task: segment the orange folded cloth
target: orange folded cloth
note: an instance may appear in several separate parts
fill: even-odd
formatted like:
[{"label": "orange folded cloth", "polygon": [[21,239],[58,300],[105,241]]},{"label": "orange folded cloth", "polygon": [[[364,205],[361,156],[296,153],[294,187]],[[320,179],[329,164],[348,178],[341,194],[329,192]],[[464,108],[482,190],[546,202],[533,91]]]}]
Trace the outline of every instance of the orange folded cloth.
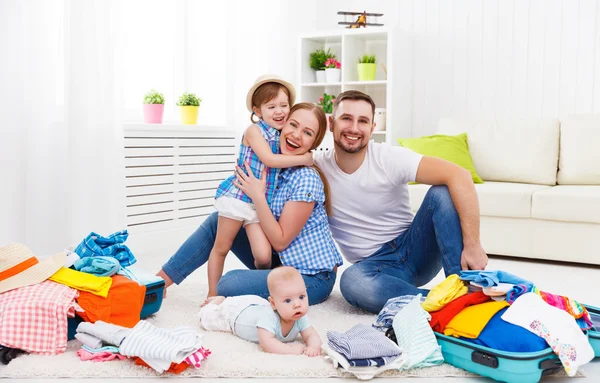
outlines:
[{"label": "orange folded cloth", "polygon": [[[175,363],[171,363],[170,367],[165,371],[175,374],[179,374],[186,370],[190,365],[186,362],[182,362],[177,364]],[[134,357],[136,365],[140,365],[143,366],[151,368],[150,367],[150,366],[140,358],[138,357]]]},{"label": "orange folded cloth", "polygon": [[144,302],[146,291],[146,287],[140,285],[124,276],[118,275],[114,275],[111,287],[106,298],[101,297],[81,290],[77,302],[86,312],[76,312],[85,321],[94,323],[99,320],[109,323],[125,327],[132,328],[140,321],[140,315]]}]

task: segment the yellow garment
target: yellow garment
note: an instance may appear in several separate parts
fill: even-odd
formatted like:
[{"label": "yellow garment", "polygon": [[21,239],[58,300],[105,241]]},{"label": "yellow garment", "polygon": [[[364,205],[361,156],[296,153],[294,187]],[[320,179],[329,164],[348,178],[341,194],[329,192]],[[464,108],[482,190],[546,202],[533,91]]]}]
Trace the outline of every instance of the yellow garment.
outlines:
[{"label": "yellow garment", "polygon": [[444,331],[444,334],[456,337],[462,337],[476,339],[492,317],[502,309],[510,305],[505,301],[491,301],[467,307],[461,311],[449,322]]},{"label": "yellow garment", "polygon": [[112,278],[108,277],[99,277],[91,274],[78,271],[68,268],[62,267],[48,279],[67,286],[68,286],[77,290],[90,292],[91,293],[106,298],[112,283]]},{"label": "yellow garment", "polygon": [[437,311],[443,308],[447,304],[457,298],[467,294],[468,289],[464,282],[460,280],[458,274],[452,274],[443,281],[430,290],[424,302],[422,302],[422,308],[429,312]]}]

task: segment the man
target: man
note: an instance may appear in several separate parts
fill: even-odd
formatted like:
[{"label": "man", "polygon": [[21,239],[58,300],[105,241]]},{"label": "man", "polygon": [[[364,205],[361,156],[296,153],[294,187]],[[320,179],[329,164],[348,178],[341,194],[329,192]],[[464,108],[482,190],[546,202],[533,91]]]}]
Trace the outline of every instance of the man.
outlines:
[{"label": "man", "polygon": [[[329,219],[331,231],[345,258],[354,264],[343,272],[340,282],[341,293],[350,304],[378,314],[389,298],[428,292],[418,288],[432,280],[443,266],[446,275],[457,273],[462,269],[485,269],[488,259],[480,243],[479,232],[479,209],[477,196],[469,171],[442,159],[420,155],[408,149],[370,142],[375,125],[373,120],[375,105],[371,97],[359,91],[352,90],[341,93],[335,100],[330,125],[334,140],[334,150],[316,153],[313,160],[324,172],[330,185],[333,213]],[[432,185],[414,219],[409,204],[408,182],[413,181]]]}]

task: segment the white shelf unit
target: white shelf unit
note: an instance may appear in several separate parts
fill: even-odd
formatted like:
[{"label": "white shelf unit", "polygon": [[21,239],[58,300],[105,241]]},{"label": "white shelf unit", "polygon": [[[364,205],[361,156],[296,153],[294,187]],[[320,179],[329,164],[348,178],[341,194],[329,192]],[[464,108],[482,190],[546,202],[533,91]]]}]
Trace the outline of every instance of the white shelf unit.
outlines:
[{"label": "white shelf unit", "polygon": [[[359,90],[368,94],[374,99],[377,108],[386,108],[386,131],[375,131],[371,139],[395,145],[396,138],[410,135],[412,86],[412,41],[407,33],[398,29],[369,28],[365,29],[343,29],[324,33],[301,36],[299,40],[297,93],[297,101],[318,102],[319,97],[325,93],[337,95],[345,90]],[[317,83],[315,73],[309,66],[309,54],[319,48],[330,49],[341,63],[341,81],[334,83]],[[357,70],[358,58],[365,54],[376,55],[377,69],[375,81],[359,81]],[[326,137],[320,149],[329,149],[333,143],[331,137]]]}]

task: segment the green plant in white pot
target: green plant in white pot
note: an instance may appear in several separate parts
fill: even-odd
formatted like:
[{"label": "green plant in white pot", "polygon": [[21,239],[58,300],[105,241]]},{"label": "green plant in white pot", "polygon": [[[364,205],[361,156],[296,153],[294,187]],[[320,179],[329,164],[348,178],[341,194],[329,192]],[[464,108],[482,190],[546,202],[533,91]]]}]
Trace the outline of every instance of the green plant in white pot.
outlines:
[{"label": "green plant in white pot", "polygon": [[325,70],[326,68],[325,62],[331,58],[335,58],[335,54],[333,54],[329,48],[325,52],[324,48],[320,48],[313,52],[309,54],[309,65],[315,72],[316,80],[318,83],[322,83],[326,82]]},{"label": "green plant in white pot", "polygon": [[179,98],[177,105],[180,106],[180,112],[181,120],[183,124],[196,124],[199,107],[202,100],[195,95],[196,94],[184,92]]},{"label": "green plant in white pot", "polygon": [[376,55],[364,55],[359,58],[357,67],[358,75],[358,81],[371,81],[375,80],[377,63],[376,65]]},{"label": "green plant in white pot", "polygon": [[164,98],[163,94],[153,89],[145,94],[144,99],[144,105],[143,109],[144,117],[144,122],[149,123],[162,124],[163,119],[164,107]]}]

